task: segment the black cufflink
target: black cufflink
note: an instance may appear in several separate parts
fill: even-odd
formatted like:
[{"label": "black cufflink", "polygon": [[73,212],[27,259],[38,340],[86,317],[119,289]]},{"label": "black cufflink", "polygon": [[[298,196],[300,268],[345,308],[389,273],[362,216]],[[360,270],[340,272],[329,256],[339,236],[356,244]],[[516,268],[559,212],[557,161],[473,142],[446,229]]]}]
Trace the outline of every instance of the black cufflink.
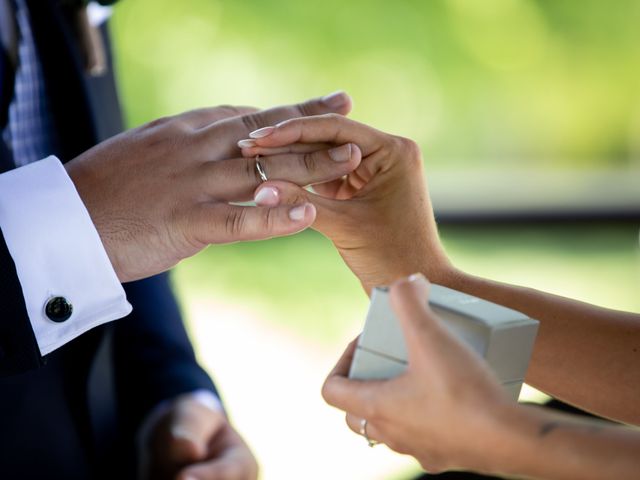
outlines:
[{"label": "black cufflink", "polygon": [[65,321],[69,319],[73,312],[73,308],[72,303],[68,302],[66,298],[57,296],[59,297],[53,297],[48,300],[45,306],[45,313],[48,318],[52,321],[60,323]]}]

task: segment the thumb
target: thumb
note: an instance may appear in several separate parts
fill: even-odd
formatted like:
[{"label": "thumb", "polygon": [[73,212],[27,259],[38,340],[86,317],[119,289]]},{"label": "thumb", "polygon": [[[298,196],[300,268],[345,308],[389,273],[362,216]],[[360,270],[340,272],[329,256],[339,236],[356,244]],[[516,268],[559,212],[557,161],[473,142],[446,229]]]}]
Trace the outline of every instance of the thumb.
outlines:
[{"label": "thumb", "polygon": [[316,210],[316,217],[312,228],[331,238],[333,231],[340,228],[342,220],[346,218],[349,207],[349,201],[336,200],[315,194],[293,183],[282,181],[268,181],[259,186],[254,193],[254,200],[258,206],[267,206],[272,207],[280,205],[295,205],[305,203],[310,203],[314,205]]},{"label": "thumb", "polygon": [[172,416],[170,426],[171,446],[170,453],[172,460],[178,463],[191,463],[204,459],[208,453],[208,445],[217,432],[221,430],[227,422],[225,414],[220,409],[216,409],[189,398],[178,401]]},{"label": "thumb", "polygon": [[428,302],[430,283],[422,274],[418,273],[396,281],[390,288],[390,299],[392,307],[398,318],[404,334],[410,359],[425,348],[425,341],[431,342],[441,331],[441,323],[429,307]]}]

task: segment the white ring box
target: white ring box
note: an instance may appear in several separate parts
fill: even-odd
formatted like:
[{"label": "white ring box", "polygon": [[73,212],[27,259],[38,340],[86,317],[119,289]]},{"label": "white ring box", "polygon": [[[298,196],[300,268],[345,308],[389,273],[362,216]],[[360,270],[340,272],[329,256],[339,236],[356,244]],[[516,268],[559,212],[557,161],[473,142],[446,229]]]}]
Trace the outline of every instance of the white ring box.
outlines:
[{"label": "white ring box", "polygon": [[[511,398],[517,401],[530,359],[539,323],[519,312],[439,285],[430,285],[429,305],[451,332],[487,362]],[[365,380],[392,378],[404,372],[407,366],[407,352],[403,332],[390,304],[388,288],[377,288],[372,292],[371,301],[364,329],[359,339],[349,374],[349,378]]]}]

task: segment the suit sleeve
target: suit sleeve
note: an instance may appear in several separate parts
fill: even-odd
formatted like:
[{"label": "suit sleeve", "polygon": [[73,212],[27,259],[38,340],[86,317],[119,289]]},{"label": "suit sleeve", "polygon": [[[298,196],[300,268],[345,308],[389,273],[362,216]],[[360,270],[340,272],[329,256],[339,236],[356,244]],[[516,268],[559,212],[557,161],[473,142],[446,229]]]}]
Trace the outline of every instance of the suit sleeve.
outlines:
[{"label": "suit sleeve", "polygon": [[29,320],[23,295],[13,259],[7,247],[4,237],[0,231],[0,296],[2,303],[0,326],[0,377],[8,376],[37,368],[42,364],[39,348]]},{"label": "suit sleeve", "polygon": [[135,431],[149,412],[162,402],[187,392],[204,389],[217,393],[211,378],[197,362],[194,351],[187,334],[176,300],[170,287],[168,274],[163,274],[158,276],[126,285],[127,296],[133,307],[133,313],[114,324],[113,345],[115,382],[120,414],[127,426]]}]

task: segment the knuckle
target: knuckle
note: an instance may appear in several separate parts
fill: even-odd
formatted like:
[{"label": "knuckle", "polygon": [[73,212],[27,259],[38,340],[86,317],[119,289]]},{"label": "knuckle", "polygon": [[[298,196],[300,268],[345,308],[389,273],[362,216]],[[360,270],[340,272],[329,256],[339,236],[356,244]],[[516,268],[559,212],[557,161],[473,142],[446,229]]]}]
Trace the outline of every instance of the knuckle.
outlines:
[{"label": "knuckle", "polygon": [[239,113],[239,109],[235,106],[227,104],[223,104],[216,107],[215,106],[215,110],[219,110],[219,111],[232,114],[236,114]]},{"label": "knuckle", "polygon": [[278,123],[280,129],[281,129],[286,126],[295,125],[299,123],[297,122],[304,122],[304,118],[299,118],[296,117],[292,118],[288,118]]},{"label": "knuckle", "polygon": [[396,149],[397,148],[402,152],[403,152],[410,161],[414,162],[421,161],[421,150],[418,144],[414,140],[404,137],[398,136],[394,137]]},{"label": "knuckle", "polygon": [[348,428],[355,432],[358,432],[359,428],[356,424],[356,421],[351,414],[346,414],[344,418],[344,420]]},{"label": "knuckle", "polygon": [[230,237],[234,237],[238,236],[242,232],[243,232],[246,219],[246,212],[244,208],[239,210],[233,210],[229,212],[225,220],[225,229],[227,233]]},{"label": "knuckle", "polygon": [[168,152],[180,151],[185,145],[189,145],[192,139],[189,128],[184,122],[177,120],[163,121],[154,127],[147,125],[142,133],[143,144],[146,149],[161,154]]},{"label": "knuckle", "polygon": [[332,405],[333,405],[333,394],[332,390],[330,386],[329,379],[328,379],[324,381],[324,382],[321,389],[321,395],[324,400],[328,403]]},{"label": "knuckle", "polygon": [[300,158],[301,166],[308,172],[315,172],[318,168],[318,159],[314,153],[303,153]]},{"label": "knuckle", "polygon": [[419,459],[420,464],[424,470],[432,474],[438,474],[443,472],[447,470],[445,464],[441,459],[437,458],[431,458],[427,458]]},{"label": "knuckle", "polygon": [[297,109],[300,115],[300,116],[304,117],[313,116],[315,112],[312,103],[308,102],[307,102],[302,103],[297,105]]},{"label": "knuckle", "polygon": [[325,114],[324,113],[323,117],[333,122],[338,122],[345,118],[341,115],[333,112]]},{"label": "knuckle", "polygon": [[264,231],[269,232],[274,231],[277,225],[277,210],[272,208],[267,209],[263,218],[263,225]]},{"label": "knuckle", "polygon": [[171,121],[172,117],[168,116],[164,116],[153,120],[147,123],[144,127],[148,129],[153,129],[157,127],[163,126]]},{"label": "knuckle", "polygon": [[251,132],[261,127],[262,125],[262,116],[257,113],[248,114],[241,116],[243,124],[247,129],[247,130]]},{"label": "knuckle", "polygon": [[330,396],[330,390],[327,384],[327,380],[325,380],[322,385],[321,390],[321,397],[327,402],[329,402]]}]

